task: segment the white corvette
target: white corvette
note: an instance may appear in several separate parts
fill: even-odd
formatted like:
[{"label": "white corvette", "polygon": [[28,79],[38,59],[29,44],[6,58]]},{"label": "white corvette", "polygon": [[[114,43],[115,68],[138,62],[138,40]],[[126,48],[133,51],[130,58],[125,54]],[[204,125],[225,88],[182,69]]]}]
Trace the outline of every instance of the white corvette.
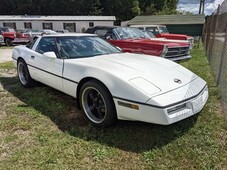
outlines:
[{"label": "white corvette", "polygon": [[199,112],[204,106],[208,98],[208,89],[205,81],[190,71],[178,64],[162,58],[139,54],[122,53],[120,50],[94,35],[86,34],[57,34],[53,35],[48,35],[38,38],[26,46],[18,46],[13,49],[12,57],[17,69],[20,82],[25,87],[31,87],[36,80],[76,98],[78,107],[83,109],[84,112],[93,125],[104,127],[112,124],[118,119],[140,121],[166,125],[182,120]]}]

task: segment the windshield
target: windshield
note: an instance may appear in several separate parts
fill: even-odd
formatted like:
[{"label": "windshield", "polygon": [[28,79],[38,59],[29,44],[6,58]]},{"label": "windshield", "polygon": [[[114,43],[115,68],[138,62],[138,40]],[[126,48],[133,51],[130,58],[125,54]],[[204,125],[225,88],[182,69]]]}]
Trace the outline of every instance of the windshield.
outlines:
[{"label": "windshield", "polygon": [[156,38],[154,34],[150,31],[146,30],[142,30],[146,35],[147,33],[147,37],[148,36],[151,38]]},{"label": "windshield", "polygon": [[116,31],[115,32],[121,40],[122,39],[133,39],[144,38],[149,39],[150,37],[146,34],[144,33],[140,30],[136,28],[122,27],[118,27],[120,28],[116,28],[112,31]]},{"label": "windshield", "polygon": [[10,31],[8,32],[14,32],[16,31],[12,28],[7,29]]},{"label": "windshield", "polygon": [[1,28],[2,32],[14,32],[16,31],[12,28]]},{"label": "windshield", "polygon": [[100,55],[117,53],[121,53],[121,51],[104,40],[98,37],[88,36],[77,36],[79,37],[73,36],[69,36],[71,37],[61,37],[57,38],[57,46],[59,50],[58,51],[60,52],[60,56],[64,58],[75,58],[88,57]]},{"label": "windshield", "polygon": [[160,33],[169,33],[167,27],[165,26],[160,26]]}]

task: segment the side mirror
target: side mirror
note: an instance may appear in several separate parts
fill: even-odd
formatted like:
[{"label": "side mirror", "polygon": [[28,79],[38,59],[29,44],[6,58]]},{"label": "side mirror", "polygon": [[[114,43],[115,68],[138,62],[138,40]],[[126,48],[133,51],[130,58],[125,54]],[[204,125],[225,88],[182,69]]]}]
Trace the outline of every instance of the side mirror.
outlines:
[{"label": "side mirror", "polygon": [[51,59],[56,59],[57,57],[55,53],[56,52],[51,51],[49,52],[47,52],[43,53],[44,56]]}]

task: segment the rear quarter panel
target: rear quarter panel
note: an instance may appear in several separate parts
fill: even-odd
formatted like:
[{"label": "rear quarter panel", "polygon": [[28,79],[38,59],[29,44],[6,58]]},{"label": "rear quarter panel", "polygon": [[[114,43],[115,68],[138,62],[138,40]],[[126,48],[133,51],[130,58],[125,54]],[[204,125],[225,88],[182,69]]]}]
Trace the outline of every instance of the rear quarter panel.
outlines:
[{"label": "rear quarter panel", "polygon": [[[35,54],[35,51],[32,50],[23,45],[18,46],[14,47],[12,54],[12,58],[15,65],[17,66],[17,62],[19,58],[22,58],[26,63],[27,64],[31,64],[31,56]],[[30,74],[32,78],[34,78],[31,70],[29,70]],[[27,68],[29,69],[29,67]]]}]

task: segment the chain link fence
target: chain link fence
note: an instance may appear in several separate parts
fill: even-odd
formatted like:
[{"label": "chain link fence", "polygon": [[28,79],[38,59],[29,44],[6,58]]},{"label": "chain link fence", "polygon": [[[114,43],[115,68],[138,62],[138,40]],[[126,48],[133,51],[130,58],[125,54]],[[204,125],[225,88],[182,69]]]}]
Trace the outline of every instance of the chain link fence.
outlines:
[{"label": "chain link fence", "polygon": [[216,79],[217,84],[219,87],[221,91],[221,97],[223,110],[225,114],[227,121],[227,11],[222,9],[227,9],[227,0],[225,0],[212,15],[206,18],[206,21],[204,27],[202,39],[207,58]]}]

